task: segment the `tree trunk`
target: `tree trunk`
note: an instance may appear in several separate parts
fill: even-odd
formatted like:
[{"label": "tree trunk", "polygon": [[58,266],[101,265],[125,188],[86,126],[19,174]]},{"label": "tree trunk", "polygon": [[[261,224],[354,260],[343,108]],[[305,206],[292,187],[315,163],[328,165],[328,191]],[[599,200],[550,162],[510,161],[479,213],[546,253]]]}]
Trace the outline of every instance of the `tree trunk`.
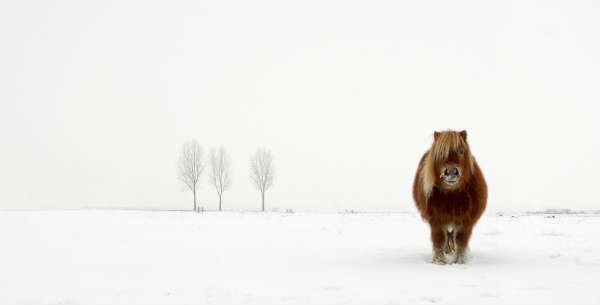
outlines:
[{"label": "tree trunk", "polygon": [[264,213],[265,209],[265,196],[264,192],[260,193],[262,194],[262,210]]},{"label": "tree trunk", "polygon": [[222,211],[222,196],[223,195],[219,194],[219,211]]},{"label": "tree trunk", "polygon": [[196,189],[194,186],[193,190],[194,204],[194,212],[197,212],[197,204],[196,193]]}]

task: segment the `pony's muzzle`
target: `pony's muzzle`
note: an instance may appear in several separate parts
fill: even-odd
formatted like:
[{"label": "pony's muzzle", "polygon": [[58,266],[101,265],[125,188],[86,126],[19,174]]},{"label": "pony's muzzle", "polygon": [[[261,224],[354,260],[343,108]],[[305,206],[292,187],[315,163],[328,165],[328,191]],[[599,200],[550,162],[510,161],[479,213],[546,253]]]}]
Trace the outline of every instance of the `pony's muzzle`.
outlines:
[{"label": "pony's muzzle", "polygon": [[448,165],[444,170],[441,176],[446,183],[451,184],[458,182],[460,176],[460,172],[457,166],[453,165]]}]

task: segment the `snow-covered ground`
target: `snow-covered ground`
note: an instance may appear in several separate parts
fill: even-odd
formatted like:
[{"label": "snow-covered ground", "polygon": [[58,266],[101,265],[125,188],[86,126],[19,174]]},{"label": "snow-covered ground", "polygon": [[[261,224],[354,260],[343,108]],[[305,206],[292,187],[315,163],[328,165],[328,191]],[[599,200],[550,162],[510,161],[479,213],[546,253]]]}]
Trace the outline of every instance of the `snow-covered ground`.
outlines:
[{"label": "snow-covered ground", "polygon": [[414,214],[298,214],[213,212],[198,214],[187,212],[83,211],[0,211],[0,304],[339,304],[600,304],[600,216],[578,215],[498,217],[485,214],[476,228],[471,243],[471,259],[468,264],[439,266],[430,263],[430,246],[427,226]]}]

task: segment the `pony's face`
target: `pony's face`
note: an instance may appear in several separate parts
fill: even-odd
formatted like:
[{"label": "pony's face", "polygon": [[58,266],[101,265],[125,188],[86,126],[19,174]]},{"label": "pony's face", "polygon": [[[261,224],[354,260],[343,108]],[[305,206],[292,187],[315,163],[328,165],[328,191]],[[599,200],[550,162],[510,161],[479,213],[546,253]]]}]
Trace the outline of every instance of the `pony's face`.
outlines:
[{"label": "pony's face", "polygon": [[455,131],[447,131],[443,132],[434,132],[434,142],[432,146],[432,150],[434,161],[434,169],[438,187],[444,190],[452,190],[461,188],[470,175],[471,167],[471,157],[469,151],[469,147],[466,140],[466,131],[457,132]]}]

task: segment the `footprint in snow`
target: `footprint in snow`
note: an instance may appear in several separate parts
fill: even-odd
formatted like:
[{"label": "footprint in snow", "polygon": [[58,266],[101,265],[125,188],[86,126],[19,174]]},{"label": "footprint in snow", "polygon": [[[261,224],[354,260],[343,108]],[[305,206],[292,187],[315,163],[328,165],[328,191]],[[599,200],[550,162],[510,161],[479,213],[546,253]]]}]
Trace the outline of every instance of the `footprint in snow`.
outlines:
[{"label": "footprint in snow", "polygon": [[442,299],[435,297],[423,297],[421,298],[420,299],[420,300],[425,302],[432,303],[436,303],[440,301]]},{"label": "footprint in snow", "polygon": [[328,291],[338,291],[342,289],[341,287],[335,286],[326,286],[322,287],[323,290]]},{"label": "footprint in snow", "polygon": [[491,232],[486,232],[482,233],[483,235],[488,236],[495,236],[500,234],[500,232],[498,231],[489,231]]},{"label": "footprint in snow", "polygon": [[494,293],[485,292],[483,293],[481,293],[480,296],[488,298],[497,298],[497,295],[493,294]]},{"label": "footprint in snow", "polygon": [[551,232],[545,232],[540,234],[543,236],[556,237],[568,237],[569,235],[563,233]]}]

